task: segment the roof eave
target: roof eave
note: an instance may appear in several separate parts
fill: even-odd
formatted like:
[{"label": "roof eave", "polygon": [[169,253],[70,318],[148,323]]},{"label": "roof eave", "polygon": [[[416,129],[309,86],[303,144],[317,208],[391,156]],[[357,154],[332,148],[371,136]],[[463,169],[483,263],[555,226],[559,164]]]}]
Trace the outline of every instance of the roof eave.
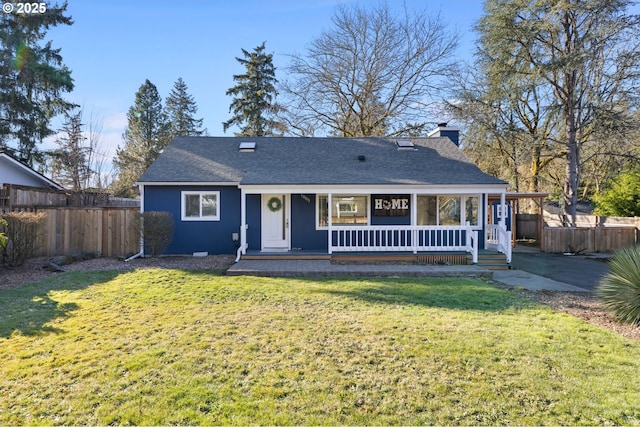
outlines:
[{"label": "roof eave", "polygon": [[63,187],[45,176],[19,161],[9,154],[5,152],[0,152],[0,157],[4,157],[24,171],[47,184],[48,186],[53,187],[58,190],[64,191]]}]

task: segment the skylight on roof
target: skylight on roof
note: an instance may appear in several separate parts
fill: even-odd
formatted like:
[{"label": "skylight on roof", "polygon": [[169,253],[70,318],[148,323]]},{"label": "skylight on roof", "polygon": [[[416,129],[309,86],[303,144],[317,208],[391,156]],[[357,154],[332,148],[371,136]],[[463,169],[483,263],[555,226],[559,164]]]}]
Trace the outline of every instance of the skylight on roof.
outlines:
[{"label": "skylight on roof", "polygon": [[414,149],[414,145],[412,141],[408,140],[398,140],[397,139],[396,144],[398,147],[398,149],[402,149],[409,150]]},{"label": "skylight on roof", "polygon": [[256,142],[250,141],[243,141],[245,142],[240,142],[239,149],[239,151],[244,152],[256,151],[255,150],[256,146]]}]

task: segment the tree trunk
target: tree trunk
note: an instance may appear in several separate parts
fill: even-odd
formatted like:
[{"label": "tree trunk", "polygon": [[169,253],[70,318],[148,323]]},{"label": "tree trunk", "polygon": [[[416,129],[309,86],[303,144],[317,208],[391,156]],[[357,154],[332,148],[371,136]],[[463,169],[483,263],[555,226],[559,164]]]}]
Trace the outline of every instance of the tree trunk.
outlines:
[{"label": "tree trunk", "polygon": [[529,191],[534,192],[539,192],[539,179],[541,163],[540,159],[541,157],[541,148],[539,144],[540,143],[536,143],[532,150],[531,168],[530,173],[531,175],[531,179],[529,187]]},{"label": "tree trunk", "polygon": [[568,217],[570,226],[574,227],[576,223],[576,216],[577,198],[579,178],[579,147],[577,139],[577,134],[575,120],[575,107],[572,102],[568,102],[565,112],[566,137],[567,139],[566,143],[567,147],[564,188],[564,214]]},{"label": "tree trunk", "polygon": [[[579,112],[580,104],[577,98],[577,93],[578,71],[572,67],[562,73],[564,82],[563,86],[564,104],[563,109],[564,113],[567,151],[565,168],[564,193],[564,215],[568,217],[570,226],[575,228],[576,222],[576,210],[579,179],[579,147],[577,137],[577,116]],[[576,41],[576,25],[573,15],[568,11],[564,11],[563,17],[564,39],[564,57],[569,58],[580,50],[574,45]]]}]

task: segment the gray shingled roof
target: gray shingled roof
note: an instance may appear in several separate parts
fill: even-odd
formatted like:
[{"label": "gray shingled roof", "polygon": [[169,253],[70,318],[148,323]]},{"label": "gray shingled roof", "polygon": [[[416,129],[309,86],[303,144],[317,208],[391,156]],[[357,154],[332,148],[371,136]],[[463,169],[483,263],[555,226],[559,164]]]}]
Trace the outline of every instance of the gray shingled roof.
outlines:
[{"label": "gray shingled roof", "polygon": [[[465,157],[459,148],[446,137],[426,138],[411,138],[415,145],[415,150],[398,150],[394,139],[372,138],[341,138],[241,137],[177,137],[168,145],[160,156],[139,179],[140,183],[168,182],[173,183],[185,182],[224,183],[235,182],[246,185],[261,185],[368,184],[389,185],[406,184],[423,185],[506,184],[502,181],[484,173]],[[255,141],[257,145],[255,152],[240,152],[238,148],[241,141]],[[365,161],[359,161],[358,156],[365,156]]]}]

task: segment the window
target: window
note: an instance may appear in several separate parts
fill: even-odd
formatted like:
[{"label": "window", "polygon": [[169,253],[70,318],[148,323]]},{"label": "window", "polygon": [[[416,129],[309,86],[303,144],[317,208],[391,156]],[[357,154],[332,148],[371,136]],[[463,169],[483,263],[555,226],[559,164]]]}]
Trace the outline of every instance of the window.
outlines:
[{"label": "window", "polygon": [[467,221],[472,226],[478,226],[479,196],[439,195],[441,196],[419,195],[417,206],[417,225],[430,225],[455,226],[464,225]]},{"label": "window", "polygon": [[461,196],[438,196],[438,203],[439,225],[449,226],[447,225],[456,226],[461,225]]},{"label": "window", "polygon": [[204,192],[182,191],[182,210],[181,219],[184,221],[219,221],[219,209],[218,205],[220,193],[219,191],[209,192]]},{"label": "window", "polygon": [[479,226],[478,220],[478,216],[479,196],[470,196],[465,198],[465,221],[470,223],[471,226]]},{"label": "window", "polygon": [[417,207],[417,225],[437,225],[437,196],[418,196]]},{"label": "window", "polygon": [[[368,208],[369,203],[367,195],[332,195],[332,204],[331,211],[332,225],[340,226],[341,225],[368,225],[369,221]],[[329,211],[327,195],[317,195],[317,228],[326,228],[328,225],[328,215]]]}]

